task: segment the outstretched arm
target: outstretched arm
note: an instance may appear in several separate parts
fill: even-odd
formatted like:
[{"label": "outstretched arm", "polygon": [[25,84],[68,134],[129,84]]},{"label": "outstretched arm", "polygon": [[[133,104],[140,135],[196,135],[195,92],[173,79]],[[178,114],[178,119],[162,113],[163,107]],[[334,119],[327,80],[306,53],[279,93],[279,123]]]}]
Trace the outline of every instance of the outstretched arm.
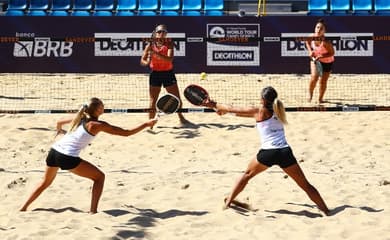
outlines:
[{"label": "outstretched arm", "polygon": [[146,122],[142,123],[135,127],[130,129],[124,129],[120,127],[112,125],[108,123],[104,122],[101,121],[92,123],[92,121],[89,127],[88,131],[95,135],[99,132],[105,132],[114,135],[125,136],[129,136],[135,134],[139,132],[145,128],[154,126],[157,121],[157,119],[151,119]]},{"label": "outstretched arm", "polygon": [[219,115],[223,115],[227,113],[232,113],[240,117],[253,117],[259,112],[259,108],[253,107],[233,107],[232,105],[222,104],[210,99],[207,99],[205,103],[201,104],[209,108],[213,108]]},{"label": "outstretched arm", "polygon": [[237,116],[242,117],[253,117],[259,112],[259,108],[255,107],[235,107],[230,105],[217,103],[216,106],[217,112],[220,116],[221,115],[228,113],[233,113]]}]

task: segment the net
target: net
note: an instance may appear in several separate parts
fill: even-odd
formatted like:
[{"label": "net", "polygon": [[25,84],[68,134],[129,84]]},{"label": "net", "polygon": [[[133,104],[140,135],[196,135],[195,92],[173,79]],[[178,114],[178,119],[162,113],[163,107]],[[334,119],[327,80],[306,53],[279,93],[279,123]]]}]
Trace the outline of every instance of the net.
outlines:
[{"label": "net", "polygon": [[[387,111],[390,106],[390,75],[386,74],[332,74],[329,79],[326,93],[324,98],[327,102],[319,106],[316,102],[318,98],[318,85],[315,90],[312,102],[308,102],[308,87],[310,79],[310,75],[278,74],[208,74],[205,80],[201,80],[200,74],[176,74],[180,91],[190,84],[197,84],[207,89],[212,99],[221,102],[241,106],[257,106],[259,102],[260,90],[266,86],[272,86],[277,89],[279,96],[288,110],[324,110],[328,108],[344,106],[375,106],[370,110],[377,110],[379,106],[384,106]],[[149,105],[148,84],[148,74],[23,74],[0,74],[0,112],[25,112],[29,113],[50,112],[57,110],[61,112],[73,111],[92,97],[97,97],[103,100],[106,109],[111,109],[118,112],[134,109],[147,109]],[[183,108],[195,108],[185,99],[182,93]]]}]

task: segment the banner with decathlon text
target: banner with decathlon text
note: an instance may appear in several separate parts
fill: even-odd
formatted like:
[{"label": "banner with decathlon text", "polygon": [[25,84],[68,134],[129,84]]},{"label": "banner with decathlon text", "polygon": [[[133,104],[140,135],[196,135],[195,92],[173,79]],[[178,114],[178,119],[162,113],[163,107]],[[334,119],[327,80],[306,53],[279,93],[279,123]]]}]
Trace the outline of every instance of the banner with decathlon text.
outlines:
[{"label": "banner with decathlon text", "polygon": [[[172,39],[175,53],[174,64],[176,73],[294,73],[299,74],[308,73],[309,58],[304,42],[314,30],[317,17],[309,16],[284,16],[248,17],[226,16],[216,17],[200,16],[196,17],[184,16],[165,16],[147,17],[143,16],[121,17],[37,17],[29,16],[21,17],[1,16],[0,21],[0,72],[9,73],[28,72],[51,73],[146,73],[150,70],[139,65],[142,53],[156,24],[163,23],[168,26],[168,37]],[[332,43],[336,52],[333,70],[336,73],[390,73],[390,34],[388,28],[383,27],[383,23],[390,20],[390,16],[325,16],[328,32],[326,36]]]}]

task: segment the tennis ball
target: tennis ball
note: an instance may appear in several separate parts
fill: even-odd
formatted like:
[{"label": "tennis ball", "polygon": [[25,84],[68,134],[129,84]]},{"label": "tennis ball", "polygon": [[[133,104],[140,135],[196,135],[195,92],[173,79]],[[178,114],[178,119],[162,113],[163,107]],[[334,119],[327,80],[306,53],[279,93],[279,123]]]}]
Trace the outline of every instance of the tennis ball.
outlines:
[{"label": "tennis ball", "polygon": [[201,80],[205,80],[207,76],[208,75],[204,72],[201,72],[200,76]]}]

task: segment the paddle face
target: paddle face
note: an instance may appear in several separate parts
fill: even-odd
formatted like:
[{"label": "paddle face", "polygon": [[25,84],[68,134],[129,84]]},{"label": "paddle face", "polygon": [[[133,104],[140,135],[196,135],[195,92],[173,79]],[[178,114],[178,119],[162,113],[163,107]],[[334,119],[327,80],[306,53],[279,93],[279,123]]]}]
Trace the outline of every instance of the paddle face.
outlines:
[{"label": "paddle face", "polygon": [[156,104],[156,108],[157,108],[159,112],[161,112],[165,114],[170,114],[175,113],[178,109],[180,104],[180,100],[175,96],[171,94],[168,93],[159,98]]},{"label": "paddle face", "polygon": [[322,76],[323,74],[323,69],[322,64],[318,61],[315,62],[316,66],[319,76]]},{"label": "paddle face", "polygon": [[314,59],[316,58],[312,58],[312,60],[315,64],[317,71],[320,77],[321,76],[323,75],[323,68],[321,62],[317,60]]},{"label": "paddle face", "polygon": [[187,100],[194,105],[199,106],[205,103],[206,101],[209,97],[208,92],[203,88],[197,85],[193,84],[191,84],[186,87],[184,91],[184,95]]}]

